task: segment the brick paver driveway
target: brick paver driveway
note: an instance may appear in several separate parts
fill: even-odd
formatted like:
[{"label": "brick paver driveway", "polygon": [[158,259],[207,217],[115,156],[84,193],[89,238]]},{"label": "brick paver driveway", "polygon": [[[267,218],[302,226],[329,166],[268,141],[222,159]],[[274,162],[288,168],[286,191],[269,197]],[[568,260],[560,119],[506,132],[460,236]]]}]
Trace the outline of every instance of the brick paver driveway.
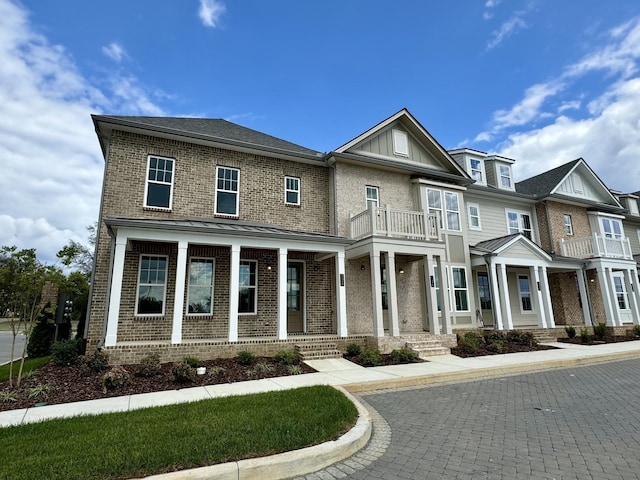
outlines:
[{"label": "brick paver driveway", "polygon": [[[389,390],[361,396],[387,421],[391,431],[391,442],[383,453],[368,452],[306,478],[406,479],[640,479],[640,358],[581,367],[573,367],[507,377],[421,388]],[[376,423],[385,430],[384,420]]]}]

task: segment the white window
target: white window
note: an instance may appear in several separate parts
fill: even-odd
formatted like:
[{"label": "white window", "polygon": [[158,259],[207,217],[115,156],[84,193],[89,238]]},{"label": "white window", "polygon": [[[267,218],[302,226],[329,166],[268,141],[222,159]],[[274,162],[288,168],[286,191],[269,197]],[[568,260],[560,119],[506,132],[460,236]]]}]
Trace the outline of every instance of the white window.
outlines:
[{"label": "white window", "polygon": [[483,161],[478,159],[470,159],[470,174],[473,179],[480,183],[485,183],[484,176],[484,170]]},{"label": "white window", "polygon": [[211,314],[213,310],[214,266],[214,259],[200,258],[191,258],[189,266],[188,301],[188,314]]},{"label": "white window", "polygon": [[285,179],[285,204],[292,205],[300,205],[300,179],[296,177],[288,177],[288,175]]},{"label": "white window", "polygon": [[172,206],[172,197],[174,170],[174,160],[155,156],[149,156],[148,160],[144,206],[147,207],[157,208],[170,210]]},{"label": "white window", "polygon": [[365,186],[365,197],[367,209],[371,207],[379,207],[379,188],[375,186]]},{"label": "white window", "polygon": [[239,292],[238,313],[243,314],[257,314],[257,261],[249,260],[240,261],[239,280]]},{"label": "white window", "polygon": [[444,192],[447,221],[447,229],[457,231],[461,230],[460,217],[459,198],[457,193],[453,192]]},{"label": "white window", "polygon": [[428,212],[431,214],[435,213],[438,217],[439,226],[442,228],[442,205],[441,194],[440,190],[427,189],[427,198]]},{"label": "white window", "polygon": [[398,130],[393,130],[393,146],[395,155],[407,156],[409,155],[408,138],[406,133]]},{"label": "white window", "polygon": [[469,229],[474,230],[481,230],[480,214],[479,205],[475,203],[467,203],[468,211]]},{"label": "white window", "polygon": [[640,229],[637,230],[637,236],[640,243]]},{"label": "white window", "polygon": [[577,175],[574,171],[574,173],[571,177],[571,182],[573,189],[574,193],[583,193],[584,189],[582,180],[579,175]]},{"label": "white window", "polygon": [[518,275],[518,284],[519,294],[521,302],[521,309],[522,313],[529,312],[533,312],[531,297],[531,288],[529,278],[527,275]]},{"label": "white window", "polygon": [[232,216],[237,217],[239,214],[239,183],[240,169],[232,168],[218,166],[216,169],[216,181],[215,204],[215,214],[220,215]]},{"label": "white window", "polygon": [[622,273],[614,272],[612,276],[616,293],[617,301],[619,309],[623,310],[627,309],[627,294],[625,285],[623,280]]},{"label": "white window", "polygon": [[571,216],[567,214],[564,214],[564,224],[565,234],[568,235],[573,235],[572,223]]},{"label": "white window", "polygon": [[[441,310],[440,286],[439,277],[439,272],[438,267],[434,265],[433,270],[433,286],[435,290],[436,294],[437,311],[440,312]],[[445,267],[445,279],[448,272],[447,267]],[[448,284],[448,277],[447,282]]]},{"label": "white window", "polygon": [[512,183],[511,172],[511,167],[503,165],[499,165],[499,172],[500,188],[513,189]]},{"label": "white window", "polygon": [[620,221],[616,219],[602,218],[601,221],[603,234],[606,238],[621,239],[623,235],[622,225]]},{"label": "white window", "polygon": [[141,255],[140,259],[137,294],[137,302],[136,315],[164,315],[164,310],[166,290],[167,266],[167,256]]},{"label": "white window", "polygon": [[638,205],[637,200],[633,198],[629,198],[628,200],[628,204],[629,208],[631,214],[636,215],[640,214],[639,213]]},{"label": "white window", "polygon": [[466,276],[466,271],[464,267],[452,267],[453,286],[453,290],[455,302],[455,311],[469,311],[468,296],[468,292]]},{"label": "white window", "polygon": [[511,234],[517,233],[521,233],[529,239],[532,240],[532,233],[531,218],[529,214],[527,213],[515,211],[507,211],[507,215],[508,233]]}]

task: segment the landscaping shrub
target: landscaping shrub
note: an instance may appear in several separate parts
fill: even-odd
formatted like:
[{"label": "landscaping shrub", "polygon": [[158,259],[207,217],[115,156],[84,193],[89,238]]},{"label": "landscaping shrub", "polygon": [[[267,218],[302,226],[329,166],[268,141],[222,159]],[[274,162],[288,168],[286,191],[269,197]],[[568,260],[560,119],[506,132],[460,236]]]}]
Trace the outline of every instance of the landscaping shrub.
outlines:
[{"label": "landscaping shrub", "polygon": [[46,306],[41,310],[29,339],[27,347],[27,354],[29,358],[37,358],[51,355],[55,332],[55,326],[50,301]]},{"label": "landscaping shrub", "polygon": [[589,332],[587,328],[582,328],[580,332],[580,336],[582,343],[589,343],[590,341],[590,337]]},{"label": "landscaping shrub", "polygon": [[197,368],[201,366],[202,366],[202,361],[198,358],[194,356],[187,356],[183,358],[184,362],[193,368]]},{"label": "landscaping shrub", "polygon": [[296,352],[289,350],[281,350],[276,353],[274,357],[275,361],[283,365],[293,365],[299,363],[299,356]]},{"label": "landscaping shrub", "polygon": [[83,373],[87,372],[87,374],[91,372],[96,373],[102,372],[108,368],[108,362],[109,358],[107,353],[103,351],[96,350],[93,355],[88,356],[86,355],[81,358]]},{"label": "landscaping shrub", "polygon": [[536,346],[538,343],[534,336],[531,332],[525,332],[514,330],[509,330],[506,335],[506,341],[512,343],[520,345],[532,346]]},{"label": "landscaping shrub", "polygon": [[52,360],[55,365],[62,366],[70,365],[76,362],[80,354],[82,346],[82,340],[66,340],[55,342],[52,347]]},{"label": "landscaping shrub", "polygon": [[41,400],[46,398],[48,393],[51,389],[48,385],[38,384],[36,387],[30,388],[28,393],[28,397],[34,399],[41,399]]},{"label": "landscaping shrub", "polygon": [[412,350],[408,348],[404,347],[402,348],[393,350],[390,355],[392,360],[396,363],[414,363],[419,361],[418,355]]},{"label": "landscaping shrub", "polygon": [[382,362],[382,358],[380,352],[377,348],[368,348],[363,350],[360,356],[361,365],[367,367],[380,365]]},{"label": "landscaping shrub", "polygon": [[196,369],[184,362],[178,362],[173,365],[171,372],[171,379],[176,382],[180,383],[184,383],[193,382],[196,377]]},{"label": "landscaping shrub", "polygon": [[568,338],[572,339],[573,338],[576,336],[576,329],[572,326],[566,326],[565,328]]},{"label": "landscaping shrub", "polygon": [[303,373],[303,369],[298,365],[288,365],[287,369],[290,375],[298,375]]},{"label": "landscaping shrub", "polygon": [[640,335],[640,325],[635,325],[634,324],[633,331],[634,336],[639,337]]},{"label": "landscaping shrub", "polygon": [[462,337],[458,336],[458,347],[462,349],[462,351],[469,353],[477,353],[479,350],[481,345],[484,341],[484,337],[475,332],[466,332]]},{"label": "landscaping shrub", "polygon": [[122,366],[118,365],[111,368],[111,370],[104,374],[102,378],[102,382],[103,392],[111,391],[122,388],[123,386],[127,384],[130,378],[130,373]]},{"label": "landscaping shrub", "polygon": [[602,322],[597,325],[593,327],[594,332],[594,336],[600,340],[604,339],[604,338],[606,334],[606,324]]},{"label": "landscaping shrub", "polygon": [[151,353],[142,358],[139,365],[137,366],[135,374],[141,377],[151,377],[156,375],[160,373],[161,369],[159,353]]},{"label": "landscaping shrub", "polygon": [[486,343],[492,343],[497,342],[504,343],[505,339],[505,335],[503,332],[496,330],[491,330],[490,331],[486,331],[483,335]]},{"label": "landscaping shrub", "polygon": [[252,353],[248,351],[241,351],[237,354],[236,359],[237,363],[241,365],[247,366],[252,364],[255,360],[255,355]]},{"label": "landscaping shrub", "polygon": [[346,346],[346,355],[349,357],[354,357],[360,355],[362,352],[361,346],[355,343],[352,343]]}]

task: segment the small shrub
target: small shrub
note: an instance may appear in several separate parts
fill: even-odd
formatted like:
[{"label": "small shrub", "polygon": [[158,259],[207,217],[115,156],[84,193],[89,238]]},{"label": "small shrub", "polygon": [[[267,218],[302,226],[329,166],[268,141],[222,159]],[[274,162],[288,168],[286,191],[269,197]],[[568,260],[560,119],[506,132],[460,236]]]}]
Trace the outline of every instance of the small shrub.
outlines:
[{"label": "small shrub", "polygon": [[42,398],[46,398],[48,393],[51,389],[48,385],[40,384],[28,390],[28,397],[34,399]]},{"label": "small shrub", "polygon": [[531,332],[523,332],[515,330],[509,330],[506,335],[506,341],[514,344],[530,346],[534,346],[538,344],[538,343],[534,336]]},{"label": "small shrub", "polygon": [[103,351],[98,350],[93,353],[93,355],[80,357],[81,359],[83,370],[85,369],[89,372],[98,373],[108,369],[109,365],[108,366],[109,357],[107,353]]},{"label": "small shrub", "polygon": [[403,363],[401,364],[410,363],[414,363],[419,361],[418,355],[412,350],[408,348],[404,347],[402,348],[393,350],[390,355],[394,363]]},{"label": "small shrub", "polygon": [[273,371],[273,366],[268,363],[264,362],[258,362],[254,367],[257,373],[261,373],[264,374],[269,373]]},{"label": "small shrub", "polygon": [[118,365],[111,368],[108,372],[103,375],[102,380],[102,384],[103,392],[105,393],[108,391],[116,390],[121,388],[127,384],[130,378],[130,373],[122,366]]},{"label": "small shrub", "polygon": [[635,325],[634,324],[633,331],[634,336],[639,337],[640,335],[640,325]]},{"label": "small shrub", "polygon": [[82,346],[82,340],[77,340],[66,340],[55,342],[52,347],[52,360],[55,365],[62,366],[67,366],[76,362],[80,354]]},{"label": "small shrub", "polygon": [[296,352],[289,350],[283,350],[277,352],[274,357],[275,361],[283,365],[293,365],[299,363],[299,356]]},{"label": "small shrub", "polygon": [[187,364],[193,368],[197,368],[203,366],[202,364],[203,362],[198,358],[194,356],[187,356],[183,358],[183,362]]},{"label": "small shrub", "polygon": [[568,338],[572,339],[573,338],[576,336],[576,329],[572,326],[567,326],[565,327],[565,331],[567,334]]},{"label": "small shrub", "polygon": [[17,396],[14,392],[6,391],[2,391],[4,392],[0,392],[0,403],[12,403],[17,401]]},{"label": "small shrub", "polygon": [[492,330],[494,331],[486,331],[483,335],[486,343],[488,344],[496,342],[504,343],[504,342],[506,338],[505,334],[503,332],[496,330]]},{"label": "small shrub", "polygon": [[184,383],[193,382],[196,377],[196,369],[185,362],[178,362],[173,365],[171,372],[171,379],[176,382],[180,383]]},{"label": "small shrub", "polygon": [[213,367],[209,367],[208,372],[209,376],[215,376],[221,374],[225,372],[225,368],[220,366],[211,366]]},{"label": "small shrub", "polygon": [[136,375],[142,377],[151,377],[156,375],[160,373],[161,369],[159,353],[151,353],[142,358],[139,364],[136,369]]},{"label": "small shrub", "polygon": [[248,351],[241,351],[237,354],[236,359],[237,363],[241,365],[247,366],[252,364],[255,360],[255,355],[252,353]]},{"label": "small shrub", "polygon": [[346,346],[346,355],[349,357],[354,357],[360,355],[362,352],[361,346],[355,343],[352,343]]},{"label": "small shrub", "polygon": [[53,340],[56,329],[53,312],[55,308],[48,302],[44,308],[40,312],[35,325],[31,333],[27,347],[27,354],[29,358],[36,358],[51,355],[52,351]]},{"label": "small shrub", "polygon": [[504,352],[504,342],[495,340],[497,341],[492,341],[491,343],[487,343],[485,348],[489,351],[495,353],[500,354]]},{"label": "small shrub", "polygon": [[475,332],[466,332],[463,336],[458,338],[458,346],[463,351],[467,353],[477,353],[480,349],[480,347],[484,341],[484,337]]},{"label": "small shrub", "polygon": [[382,362],[382,358],[380,352],[377,348],[367,348],[362,351],[360,357],[360,361],[362,365],[368,367],[380,365]]},{"label": "small shrub", "polygon": [[250,368],[245,371],[245,375],[247,378],[248,379],[255,379],[258,377],[258,373],[257,369],[253,368]]},{"label": "small shrub", "polygon": [[602,322],[597,325],[593,327],[595,337],[596,337],[600,340],[604,339],[604,338],[606,334],[606,324]]},{"label": "small shrub", "polygon": [[288,364],[287,369],[290,375],[298,375],[303,373],[303,368],[298,365],[289,365]]},{"label": "small shrub", "polygon": [[582,343],[589,343],[590,341],[590,337],[589,332],[587,328],[582,328],[580,332],[580,336]]}]

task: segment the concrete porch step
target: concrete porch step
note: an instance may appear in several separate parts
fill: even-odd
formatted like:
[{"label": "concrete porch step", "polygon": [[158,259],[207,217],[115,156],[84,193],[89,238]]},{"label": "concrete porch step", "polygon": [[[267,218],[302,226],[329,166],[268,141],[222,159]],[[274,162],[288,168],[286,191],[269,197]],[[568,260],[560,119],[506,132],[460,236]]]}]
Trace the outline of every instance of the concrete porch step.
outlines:
[{"label": "concrete porch step", "polygon": [[295,348],[297,352],[301,357],[303,361],[321,359],[329,359],[342,358],[342,352],[339,351],[336,344],[332,342],[303,342],[305,343],[296,344]]}]

